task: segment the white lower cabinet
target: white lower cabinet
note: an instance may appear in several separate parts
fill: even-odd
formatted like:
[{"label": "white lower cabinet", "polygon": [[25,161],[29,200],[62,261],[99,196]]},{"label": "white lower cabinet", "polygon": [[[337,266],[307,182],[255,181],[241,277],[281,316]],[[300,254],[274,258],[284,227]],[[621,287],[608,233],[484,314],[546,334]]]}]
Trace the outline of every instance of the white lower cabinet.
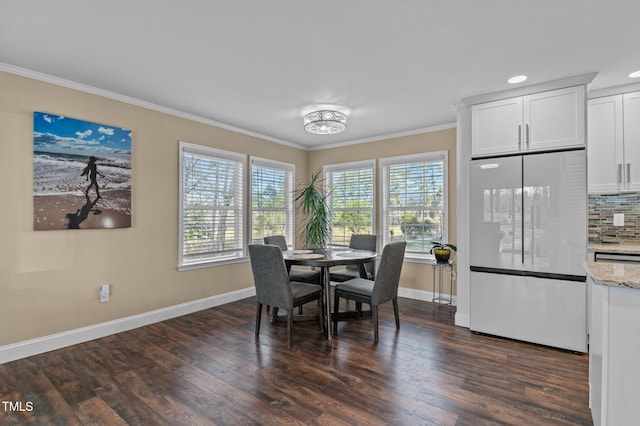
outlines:
[{"label": "white lower cabinet", "polygon": [[595,425],[622,426],[640,424],[640,404],[638,400],[640,393],[640,289],[596,285],[590,277],[589,280],[591,304],[590,308],[589,335],[589,403]]}]

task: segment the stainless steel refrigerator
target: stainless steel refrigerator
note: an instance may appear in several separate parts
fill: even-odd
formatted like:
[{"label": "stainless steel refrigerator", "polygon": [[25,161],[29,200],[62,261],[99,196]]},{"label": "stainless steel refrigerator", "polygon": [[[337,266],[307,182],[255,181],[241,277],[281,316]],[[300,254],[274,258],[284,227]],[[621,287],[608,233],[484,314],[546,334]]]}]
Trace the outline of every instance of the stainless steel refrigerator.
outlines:
[{"label": "stainless steel refrigerator", "polygon": [[476,331],[585,353],[587,346],[587,288],[584,268],[587,246],[587,195],[586,154],[584,149],[505,156],[470,160],[470,329]]}]

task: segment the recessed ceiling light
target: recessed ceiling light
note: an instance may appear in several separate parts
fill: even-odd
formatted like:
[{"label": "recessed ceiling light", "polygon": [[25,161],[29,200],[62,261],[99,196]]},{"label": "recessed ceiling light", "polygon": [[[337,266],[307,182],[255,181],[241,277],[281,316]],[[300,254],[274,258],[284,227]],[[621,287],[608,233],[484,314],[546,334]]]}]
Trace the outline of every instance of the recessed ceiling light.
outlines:
[{"label": "recessed ceiling light", "polygon": [[633,72],[628,75],[631,78],[636,78],[640,77],[640,70],[638,71]]},{"label": "recessed ceiling light", "polygon": [[529,78],[525,75],[518,75],[508,79],[508,83],[513,84],[515,84],[523,82]]}]

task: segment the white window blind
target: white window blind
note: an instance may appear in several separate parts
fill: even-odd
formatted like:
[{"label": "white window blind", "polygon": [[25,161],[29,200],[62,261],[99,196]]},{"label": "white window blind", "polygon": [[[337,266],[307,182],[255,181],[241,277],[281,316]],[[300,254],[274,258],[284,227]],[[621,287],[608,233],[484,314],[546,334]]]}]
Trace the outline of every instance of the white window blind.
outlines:
[{"label": "white window blind", "polygon": [[381,165],[383,180],[383,244],[398,240],[407,240],[407,247],[406,252],[408,257],[423,257],[429,254],[432,246],[431,242],[443,238],[446,242],[446,230],[447,204],[446,200],[447,186],[446,177],[447,151],[424,154],[381,159]]},{"label": "white window blind", "polygon": [[330,165],[324,167],[325,182],[330,192],[329,202],[330,202],[333,216],[332,221],[331,244],[338,246],[348,246],[352,234],[374,234],[374,160],[362,162]]},{"label": "white window blind", "polygon": [[252,157],[251,162],[251,244],[262,244],[264,237],[274,235],[284,235],[288,244],[292,247],[294,240],[294,183],[295,169],[293,164],[279,162]]},{"label": "white window blind", "polygon": [[179,266],[192,265],[243,257],[244,253],[243,211],[244,197],[244,180],[245,156],[238,154],[181,142],[180,147],[181,166],[180,181],[180,243]]}]

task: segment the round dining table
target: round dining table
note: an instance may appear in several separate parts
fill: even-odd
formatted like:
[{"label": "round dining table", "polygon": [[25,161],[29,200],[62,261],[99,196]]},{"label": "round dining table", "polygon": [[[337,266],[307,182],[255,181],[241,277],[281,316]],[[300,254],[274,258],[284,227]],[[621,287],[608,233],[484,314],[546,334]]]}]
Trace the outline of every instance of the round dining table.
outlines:
[{"label": "round dining table", "polygon": [[325,314],[327,335],[328,340],[332,340],[331,311],[331,302],[330,291],[331,287],[330,278],[330,268],[334,266],[345,265],[358,265],[361,278],[367,279],[367,274],[364,265],[376,258],[377,253],[372,251],[347,248],[333,248],[327,249],[289,250],[283,252],[283,257],[288,268],[292,265],[300,265],[320,268],[321,274],[321,280],[324,291]]}]

